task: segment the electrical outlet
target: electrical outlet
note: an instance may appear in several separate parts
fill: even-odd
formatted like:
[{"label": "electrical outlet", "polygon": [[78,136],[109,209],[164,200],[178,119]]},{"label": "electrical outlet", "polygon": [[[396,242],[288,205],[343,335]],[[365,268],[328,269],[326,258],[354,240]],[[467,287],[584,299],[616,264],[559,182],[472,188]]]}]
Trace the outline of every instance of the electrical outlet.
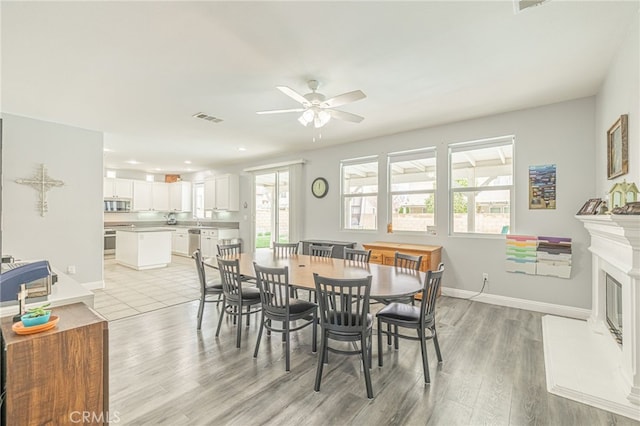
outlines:
[{"label": "electrical outlet", "polygon": [[485,281],[488,281],[489,280],[489,276],[488,273],[484,273],[482,274],[483,282]]},{"label": "electrical outlet", "polygon": [[69,265],[67,268],[67,273],[71,275],[76,273],[76,266],[74,265]]}]

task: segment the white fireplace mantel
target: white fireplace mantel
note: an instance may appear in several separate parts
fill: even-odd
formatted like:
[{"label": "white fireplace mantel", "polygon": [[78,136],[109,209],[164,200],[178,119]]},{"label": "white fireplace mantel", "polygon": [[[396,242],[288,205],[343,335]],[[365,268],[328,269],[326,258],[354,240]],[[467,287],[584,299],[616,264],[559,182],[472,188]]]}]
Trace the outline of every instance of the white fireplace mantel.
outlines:
[{"label": "white fireplace mantel", "polygon": [[[550,392],[635,419],[640,421],[640,215],[578,215],[577,219],[583,223],[591,238],[589,250],[592,254],[592,303],[591,314],[587,322],[555,317],[543,317],[543,324],[547,386]],[[622,285],[622,348],[617,344],[609,331],[606,321],[606,294],[605,279],[607,273]]]}]

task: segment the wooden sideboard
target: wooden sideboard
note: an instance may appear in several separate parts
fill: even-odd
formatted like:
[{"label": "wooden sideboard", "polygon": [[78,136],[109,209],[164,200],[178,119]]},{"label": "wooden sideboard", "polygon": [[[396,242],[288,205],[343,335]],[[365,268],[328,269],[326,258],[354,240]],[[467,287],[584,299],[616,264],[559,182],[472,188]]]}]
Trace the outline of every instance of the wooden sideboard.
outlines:
[{"label": "wooden sideboard", "polygon": [[53,329],[29,335],[17,335],[12,329],[12,317],[1,318],[0,323],[2,338],[2,387],[5,397],[2,407],[2,425],[59,425],[83,422],[83,416],[88,417],[91,424],[108,424],[108,322],[82,302],[53,308],[51,314],[59,317],[59,322]]},{"label": "wooden sideboard", "polygon": [[[420,270],[425,272],[429,270],[437,270],[438,266],[441,261],[441,256],[442,246],[423,245],[377,241],[375,242],[362,244],[365,250],[372,250],[370,262],[387,265],[394,265],[395,251],[416,256],[422,255],[422,262]],[[419,300],[421,295],[416,295]]]}]

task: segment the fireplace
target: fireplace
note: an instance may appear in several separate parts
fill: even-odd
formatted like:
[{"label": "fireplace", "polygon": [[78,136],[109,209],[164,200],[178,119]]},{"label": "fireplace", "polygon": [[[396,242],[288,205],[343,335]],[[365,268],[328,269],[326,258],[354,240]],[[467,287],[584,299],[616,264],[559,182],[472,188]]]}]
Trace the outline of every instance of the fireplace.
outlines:
[{"label": "fireplace", "polygon": [[617,281],[609,274],[605,274],[606,300],[606,320],[610,330],[618,344],[622,345],[622,326],[622,284]]},{"label": "fireplace", "polygon": [[636,215],[582,215],[575,218],[582,222],[590,236],[592,306],[587,321],[546,315],[542,320],[547,386],[549,392],[638,420],[640,420],[640,218]]}]

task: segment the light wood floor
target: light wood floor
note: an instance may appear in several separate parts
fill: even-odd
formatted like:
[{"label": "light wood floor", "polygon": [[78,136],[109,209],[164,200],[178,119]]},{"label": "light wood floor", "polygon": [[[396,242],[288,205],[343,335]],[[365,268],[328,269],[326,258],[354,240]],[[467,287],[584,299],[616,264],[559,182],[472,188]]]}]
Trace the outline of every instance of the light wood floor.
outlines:
[{"label": "light wood floor", "polygon": [[639,425],[632,420],[550,394],[546,391],[541,328],[541,314],[441,296],[438,303],[438,327],[444,362],[438,366],[432,343],[428,344],[432,382],[430,386],[423,385],[419,346],[417,342],[401,340],[399,352],[384,345],[384,368],[377,367],[376,339],[374,335],[374,366],[371,371],[375,399],[368,400],[358,357],[330,354],[330,364],[326,366],[320,393],[313,392],[317,356],[311,353],[310,327],[293,334],[291,372],[284,372],[283,346],[279,334],[263,338],[258,359],[252,357],[257,331],[255,315],[250,327],[243,329],[242,349],[235,349],[235,327],[225,320],[219,339],[214,336],[218,313],[216,305],[207,304],[201,333],[196,331],[197,302],[190,302],[110,322],[110,414],[125,425],[215,425],[222,424],[245,425],[269,424],[278,425],[536,425]]}]

